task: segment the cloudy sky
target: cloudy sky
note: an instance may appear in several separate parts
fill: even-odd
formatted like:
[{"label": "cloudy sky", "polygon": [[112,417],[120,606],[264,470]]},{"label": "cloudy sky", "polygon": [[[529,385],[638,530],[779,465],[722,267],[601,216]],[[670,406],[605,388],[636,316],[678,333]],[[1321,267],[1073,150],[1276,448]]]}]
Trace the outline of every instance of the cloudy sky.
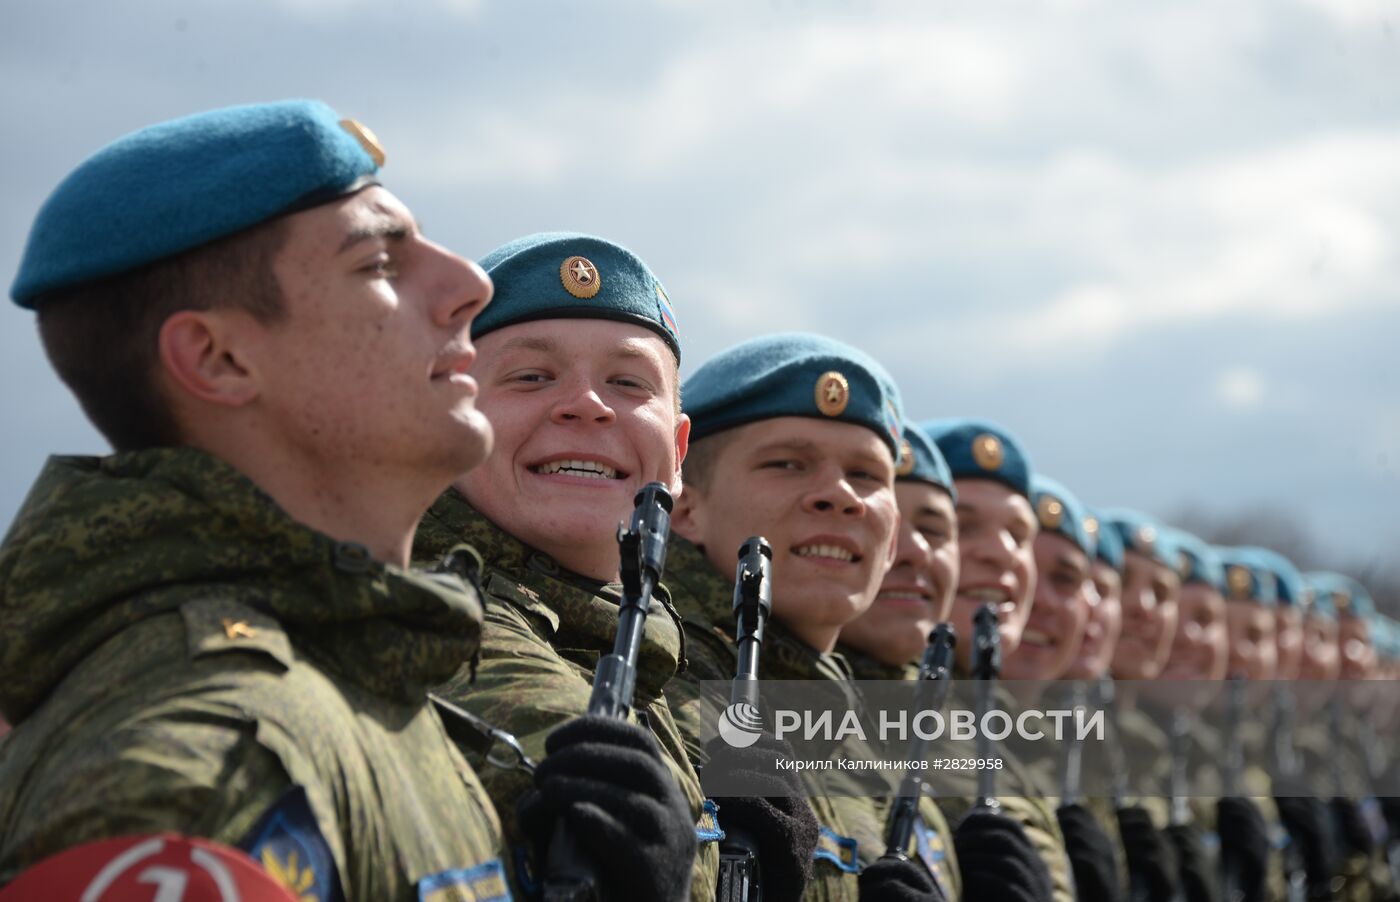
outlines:
[{"label": "cloudy sky", "polygon": [[[389,151],[385,180],[438,240],[471,257],[529,231],[576,228],[628,244],[654,267],[678,308],[689,371],[710,354],[753,334],[794,329],[828,332],[881,357],[901,383],[912,416],[989,415],[1023,436],[1037,465],[1095,503],[1228,516],[1267,508],[1296,519],[1326,558],[1359,567],[1394,560],[1400,547],[1400,252],[1400,6],[1367,0],[923,2],[621,2],[592,4],[466,0],[251,0],[229,3],[49,0],[12,6],[0,38],[0,186],[0,272],[12,278],[33,213],[55,183],[93,149],[143,124],[219,105],[297,96],[317,96],[375,129]],[[8,523],[47,453],[106,450],[42,359],[29,314],[7,306],[0,314],[0,524]]]}]

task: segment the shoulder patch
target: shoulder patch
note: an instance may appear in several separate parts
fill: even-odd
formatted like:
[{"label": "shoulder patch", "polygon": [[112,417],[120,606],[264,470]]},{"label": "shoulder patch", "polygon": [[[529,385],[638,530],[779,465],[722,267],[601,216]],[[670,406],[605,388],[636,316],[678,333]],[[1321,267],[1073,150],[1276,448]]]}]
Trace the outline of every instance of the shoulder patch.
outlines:
[{"label": "shoulder patch", "polygon": [[705,799],[700,817],[696,825],[696,832],[697,840],[702,844],[723,840],[726,836],[725,832],[720,825],[718,817],[718,807],[712,799]]},{"label": "shoulder patch", "polygon": [[281,624],[271,616],[247,605],[230,599],[210,599],[190,602],[181,606],[180,611],[185,625],[188,653],[192,659],[232,651],[249,651],[261,653],[274,659],[285,668],[290,668],[294,657],[291,644]]},{"label": "shoulder patch", "polygon": [[303,787],[294,785],[258,821],[239,845],[275,879],[293,892],[299,902],[345,902],[338,871],[330,848],[315,818]]},{"label": "shoulder patch", "polygon": [[418,899],[422,902],[511,902],[512,897],[506,879],[503,867],[497,858],[470,868],[449,870],[425,877],[418,882]]},{"label": "shoulder patch", "polygon": [[542,601],[538,592],[505,574],[495,570],[489,569],[483,583],[483,590],[488,602],[504,603],[518,609],[524,613],[545,623],[551,635],[558,632],[560,625],[559,616],[549,605]]},{"label": "shoulder patch", "polygon": [[857,852],[857,840],[837,833],[825,825],[821,825],[817,845],[813,853],[813,860],[826,860],[832,862],[842,871],[848,873],[859,873],[860,867]]},{"label": "shoulder patch", "polygon": [[914,841],[917,855],[929,870],[944,897],[949,897],[947,876],[945,872],[946,865],[946,847],[943,836],[920,816],[914,820]]}]

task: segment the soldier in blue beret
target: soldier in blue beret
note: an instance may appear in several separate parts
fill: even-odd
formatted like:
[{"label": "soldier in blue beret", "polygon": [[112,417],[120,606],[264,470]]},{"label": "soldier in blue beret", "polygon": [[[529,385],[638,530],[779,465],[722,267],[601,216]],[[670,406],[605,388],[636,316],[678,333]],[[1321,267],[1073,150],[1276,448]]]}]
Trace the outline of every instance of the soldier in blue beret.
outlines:
[{"label": "soldier in blue beret", "polygon": [[[497,289],[493,303],[473,324],[481,407],[493,424],[496,448],[487,463],[467,473],[436,501],[419,528],[414,555],[427,563],[465,541],[483,556],[489,625],[478,666],[441,690],[447,698],[513,732],[533,759],[555,754],[560,732],[580,737],[605,751],[604,762],[583,785],[592,795],[605,773],[612,778],[600,800],[615,828],[585,830],[579,841],[596,854],[603,881],[619,897],[652,899],[684,895],[707,902],[715,896],[721,829],[744,829],[773,848],[763,866],[772,881],[809,866],[812,840],[800,851],[791,819],[811,819],[794,776],[791,796],[765,808],[727,802],[718,828],[663,691],[681,665],[683,646],[678,625],[664,609],[665,588],[642,637],[636,691],[645,726],[586,717],[597,660],[611,653],[618,628],[620,591],[617,524],[630,520],[637,491],[656,481],[677,492],[691,424],[680,411],[679,342],[672,304],[660,281],[637,255],[616,243],[586,234],[555,232],[530,235],[507,243],[481,258]],[[541,872],[549,837],[538,822],[514,816],[533,784],[527,773],[486,767],[474,756],[520,862],[531,858]],[[802,879],[765,887],[765,896],[800,895]],[[634,832],[629,841],[616,842],[620,827]],[[658,811],[672,813],[671,823],[656,824]],[[789,821],[773,817],[786,804]],[[615,749],[618,738],[632,748]]]},{"label": "soldier in blue beret", "polygon": [[896,476],[895,491],[901,516],[895,564],[888,571],[872,606],[842,629],[838,649],[850,662],[857,679],[906,679],[914,673],[934,625],[949,618],[959,567],[953,481],[949,468],[935,445],[918,430],[907,425],[903,430],[904,442]]},{"label": "soldier in blue beret", "polygon": [[1231,650],[1228,674],[1255,681],[1272,679],[1276,670],[1277,654],[1274,639],[1276,629],[1274,611],[1277,605],[1277,584],[1271,572],[1263,567],[1253,555],[1242,549],[1218,546],[1217,552],[1225,569],[1227,613]]},{"label": "soldier in blue beret", "polygon": [[1208,544],[1183,530],[1167,528],[1168,538],[1178,551],[1181,588],[1178,604],[1178,623],[1168,660],[1161,673],[1163,679],[1205,681],[1221,680],[1226,676],[1229,656],[1229,646],[1224,595],[1225,577],[1223,563]]},{"label": "soldier in blue beret", "polygon": [[35,312],[48,358],[117,453],[105,458],[51,458],[0,550],[0,710],[17,724],[0,753],[0,885],[37,860],[75,844],[124,834],[184,831],[239,846],[307,899],[410,900],[437,894],[506,900],[499,821],[426,692],[472,658],[482,629],[481,600],[460,578],[407,569],[414,526],[435,496],[489,452],[491,428],[475,405],[470,325],[492,296],[483,270],[424,237],[406,206],[376,182],[385,154],[369,129],[312,100],[221,109],[156,125],[119,139],[83,162],[54,191],[37,214],[11,295]]},{"label": "soldier in blue beret", "polygon": [[1317,602],[1327,603],[1336,614],[1340,660],[1340,679],[1357,680],[1369,679],[1375,668],[1376,658],[1370,635],[1370,622],[1375,613],[1374,603],[1367,588],[1355,578],[1343,574],[1319,571],[1306,574],[1306,580],[1314,589]]},{"label": "soldier in blue beret", "polygon": [[1122,628],[1122,571],[1124,550],[1116,531],[1103,527],[1099,512],[1087,509],[1084,522],[1085,530],[1093,539],[1096,554],[1091,562],[1091,575],[1094,585],[1093,601],[1080,646],[1063,678],[1071,680],[1095,680],[1108,672]]},{"label": "soldier in blue beret", "polygon": [[[923,423],[918,427],[935,443],[949,464],[956,490],[960,564],[958,588],[950,618],[959,637],[957,667],[960,676],[969,673],[974,613],[985,603],[996,606],[1003,666],[1016,654],[1031,608],[1036,582],[1035,539],[1039,525],[1031,499],[1031,467],[1023,446],[1002,426],[980,419],[942,419]],[[1006,769],[1000,776],[1007,796],[1001,799],[1004,810],[1032,842],[1036,853],[1013,866],[1050,878],[1038,897],[1073,898],[1071,865],[1055,813],[1046,799],[1055,790],[1041,781],[1008,750],[1001,750]],[[967,829],[969,825],[996,826],[977,815],[966,816],[971,797],[940,799],[950,819],[963,823],[958,831],[972,834],[959,840],[976,851],[985,839]],[[991,884],[969,882],[970,889],[999,895]]]},{"label": "soldier in blue beret", "polygon": [[[935,442],[949,464],[956,486],[960,560],[959,584],[951,620],[959,636],[972,637],[973,615],[983,603],[992,603],[997,609],[1003,658],[1015,654],[1031,607],[1035,585],[1034,539],[1039,526],[1030,498],[1030,464],[1020,443],[1008,431],[990,422],[971,419],[947,419],[922,423],[919,428]],[[958,664],[965,671],[970,665],[970,641],[958,643]]]},{"label": "soldier in blue beret", "polygon": [[1332,602],[1331,589],[1326,582],[1319,582],[1313,578],[1318,574],[1304,573],[1304,632],[1299,676],[1300,680],[1313,682],[1334,680],[1339,676],[1340,667],[1337,615]]},{"label": "soldier in blue beret", "polygon": [[[675,699],[681,726],[699,758],[711,753],[701,742],[728,700],[710,697],[701,681],[733,679],[737,660],[732,603],[736,553],[747,536],[764,535],[772,547],[773,601],[761,655],[760,676],[766,679],[818,680],[841,685],[853,677],[847,661],[833,652],[841,629],[871,605],[898,548],[899,511],[894,487],[901,443],[902,408],[898,390],[882,366],[859,350],[817,334],[777,334],[744,342],[705,362],[684,384],[684,408],[691,421],[691,449],[684,465],[684,489],[676,503],[666,577],[686,626],[688,671],[666,691]],[[881,808],[873,798],[836,797],[813,784],[811,802],[822,830],[807,899],[881,898],[873,883],[889,879],[891,869],[932,895],[935,875],[916,854],[899,864],[876,863],[883,853]],[[940,823],[931,831],[946,838]]]},{"label": "soldier in blue beret", "polygon": [[1123,623],[1112,666],[1113,677],[1124,680],[1153,679],[1159,675],[1168,657],[1177,626],[1181,581],[1179,572],[1180,560],[1175,547],[1159,522],[1141,512],[1119,509],[1101,511],[1100,530],[1112,530],[1124,548],[1122,605]]},{"label": "soldier in blue beret", "polygon": [[1036,572],[1034,598],[1020,644],[1014,654],[1006,655],[1004,670],[1007,679],[1054,680],[1062,677],[1077,653],[1092,606],[1097,599],[1089,563],[1095,557],[1096,543],[1086,527],[1087,514],[1082,504],[1064,485],[1036,472],[1031,479],[1031,499],[1040,527],[1033,544]]},{"label": "soldier in blue beret", "polygon": [[1276,588],[1277,604],[1274,609],[1275,623],[1276,668],[1274,678],[1278,680],[1297,680],[1302,655],[1303,614],[1302,607],[1306,585],[1300,572],[1286,557],[1270,549],[1250,546],[1240,550],[1255,559],[1260,567],[1270,573],[1274,580]]}]

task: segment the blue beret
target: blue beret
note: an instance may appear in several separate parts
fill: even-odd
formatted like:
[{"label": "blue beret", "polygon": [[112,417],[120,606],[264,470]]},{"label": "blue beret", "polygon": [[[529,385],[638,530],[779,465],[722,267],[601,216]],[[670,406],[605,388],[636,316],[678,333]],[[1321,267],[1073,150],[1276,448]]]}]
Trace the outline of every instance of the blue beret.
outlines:
[{"label": "blue beret", "polygon": [[660,334],[679,361],[680,347],[674,310],[665,289],[644,262],[628,250],[604,239],[579,233],[556,232],[532,234],[498,247],[479,260],[496,285],[492,301],[473,322],[474,338],[507,326],[533,320],[582,318],[605,319],[637,324]]},{"label": "blue beret", "polygon": [[1041,531],[1058,533],[1071,541],[1092,559],[1096,556],[1096,540],[1086,528],[1087,513],[1080,501],[1061,484],[1050,478],[1037,473],[1031,477],[1031,500],[1035,508]]},{"label": "blue beret", "polygon": [[1304,603],[1307,587],[1302,575],[1292,563],[1284,556],[1267,548],[1248,546],[1237,550],[1256,561],[1259,568],[1271,574],[1275,582],[1277,601],[1284,606],[1300,606]]},{"label": "blue beret", "polygon": [[1339,573],[1318,571],[1306,573],[1305,578],[1315,591],[1315,605],[1329,605],[1337,616],[1350,615],[1370,620],[1375,614],[1375,606],[1370,594],[1363,584],[1351,577]]},{"label": "blue beret", "polygon": [[902,431],[903,439],[897,478],[922,481],[943,489],[956,500],[956,494],[950,469],[941,452],[921,431],[910,425],[905,425]]},{"label": "blue beret", "polygon": [[1177,549],[1180,563],[1178,571],[1181,576],[1183,584],[1197,582],[1209,585],[1223,593],[1227,591],[1224,565],[1216,551],[1208,544],[1194,535],[1183,530],[1167,527],[1165,531]]},{"label": "blue beret", "polygon": [[318,101],[298,100],[220,109],[154,125],[119,139],[88,158],[63,180],[41,207],[31,231],[10,295],[18,305],[32,309],[39,295],[134,269],[203,245],[298,209],[305,209],[364,186],[384,159],[373,133]]},{"label": "blue beret", "polygon": [[1166,566],[1175,572],[1180,573],[1180,560],[1177,547],[1164,527],[1155,519],[1139,512],[1125,509],[1105,509],[1099,515],[1100,529],[1114,532],[1126,551],[1135,552]]},{"label": "blue beret", "polygon": [[1307,589],[1305,609],[1307,614],[1316,616],[1328,621],[1335,622],[1337,617],[1337,613],[1331,597],[1331,588],[1324,582],[1315,578],[1328,576],[1328,574],[1316,573],[1304,573],[1304,579]]},{"label": "blue beret", "polygon": [[1094,538],[1096,547],[1096,556],[1115,570],[1122,571],[1124,564],[1124,548],[1116,530],[1104,525],[1102,516],[1096,510],[1087,510],[1085,520],[1085,529]]},{"label": "blue beret", "polygon": [[1271,607],[1276,606],[1278,602],[1277,582],[1271,571],[1262,565],[1259,559],[1248,548],[1220,547],[1214,547],[1225,569],[1226,587],[1225,596],[1227,600],[1250,601]]},{"label": "blue beret", "polygon": [[944,456],[955,479],[968,478],[990,479],[1001,483],[1029,499],[1031,494],[1030,476],[1032,467],[1020,443],[1002,427],[984,420],[968,419],[942,419],[922,423],[919,427],[937,446]]},{"label": "blue beret", "polygon": [[899,461],[904,408],[896,385],[882,366],[863,352],[828,337],[802,333],[785,333],[753,339],[722,352],[704,363],[682,386],[683,410],[691,417],[691,442],[756,421],[789,416],[829,419],[865,426],[878,433]]}]

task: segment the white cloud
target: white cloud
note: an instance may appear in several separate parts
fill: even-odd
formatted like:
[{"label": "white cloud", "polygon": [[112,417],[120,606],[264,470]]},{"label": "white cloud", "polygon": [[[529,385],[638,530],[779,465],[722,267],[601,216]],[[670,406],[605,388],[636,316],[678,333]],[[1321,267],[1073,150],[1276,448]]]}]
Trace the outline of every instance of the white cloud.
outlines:
[{"label": "white cloud", "polygon": [[1215,384],[1215,394],[1217,399],[1228,406],[1239,408],[1254,407],[1263,399],[1267,388],[1264,378],[1257,370],[1243,366],[1235,366],[1220,372]]}]

